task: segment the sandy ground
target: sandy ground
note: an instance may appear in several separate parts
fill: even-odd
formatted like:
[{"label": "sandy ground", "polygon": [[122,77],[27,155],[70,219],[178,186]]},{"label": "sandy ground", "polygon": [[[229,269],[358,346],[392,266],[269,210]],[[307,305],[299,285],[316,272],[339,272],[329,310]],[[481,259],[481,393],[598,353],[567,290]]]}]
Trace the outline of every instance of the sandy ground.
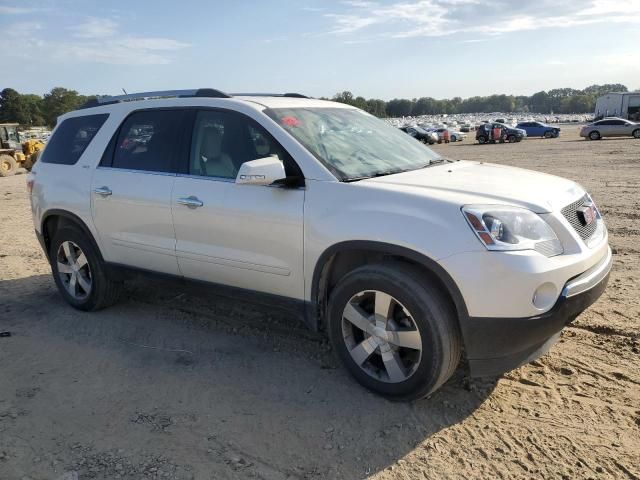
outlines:
[{"label": "sandy ground", "polygon": [[89,314],[73,310],[59,297],[33,232],[23,176],[0,179],[0,331],[11,331],[12,337],[0,338],[0,479],[230,479],[375,478],[379,479],[454,478],[640,478],[640,226],[640,140],[620,139],[589,142],[578,139],[575,126],[566,128],[561,139],[530,139],[516,145],[473,145],[471,141],[434,147],[451,158],[484,160],[535,169],[575,179],[591,191],[606,218],[616,259],[609,287],[601,299],[563,333],[561,341],[542,359],[499,378],[468,382],[460,371],[433,397],[411,404],[391,403],[365,391],[341,369],[324,340],[307,331],[291,313],[243,304],[205,291],[194,293],[186,287],[144,280],[128,283],[126,299],[111,309]]}]

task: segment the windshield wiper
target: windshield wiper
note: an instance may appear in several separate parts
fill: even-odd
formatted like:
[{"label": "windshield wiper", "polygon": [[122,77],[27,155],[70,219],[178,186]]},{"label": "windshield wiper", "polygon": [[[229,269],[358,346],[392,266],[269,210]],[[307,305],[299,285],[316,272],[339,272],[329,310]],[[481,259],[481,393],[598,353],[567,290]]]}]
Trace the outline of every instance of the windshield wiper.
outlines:
[{"label": "windshield wiper", "polygon": [[373,174],[359,177],[350,177],[343,180],[345,182],[352,182],[366,179],[379,177],[412,171],[421,169],[447,162],[450,161],[442,157],[441,157],[439,158],[430,160],[427,164],[417,167],[413,168],[401,169],[393,169],[377,172]]}]

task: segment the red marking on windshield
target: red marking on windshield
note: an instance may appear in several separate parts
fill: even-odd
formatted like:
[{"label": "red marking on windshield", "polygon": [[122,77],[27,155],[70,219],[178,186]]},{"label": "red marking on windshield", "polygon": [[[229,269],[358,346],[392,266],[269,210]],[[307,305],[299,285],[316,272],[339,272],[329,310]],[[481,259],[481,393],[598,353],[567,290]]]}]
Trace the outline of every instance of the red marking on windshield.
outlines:
[{"label": "red marking on windshield", "polygon": [[297,118],[289,116],[281,118],[281,123],[287,126],[294,127],[299,127],[301,123]]}]

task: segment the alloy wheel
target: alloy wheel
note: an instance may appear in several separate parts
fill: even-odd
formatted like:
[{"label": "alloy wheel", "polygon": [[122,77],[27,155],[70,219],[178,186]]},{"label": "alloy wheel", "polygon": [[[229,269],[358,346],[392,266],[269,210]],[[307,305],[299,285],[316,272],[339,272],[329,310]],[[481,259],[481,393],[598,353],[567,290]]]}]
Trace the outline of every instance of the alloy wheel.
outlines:
[{"label": "alloy wheel", "polygon": [[342,331],[345,345],[352,359],[362,370],[375,379],[387,383],[397,383],[405,381],[414,374],[420,364],[422,356],[422,339],[416,323],[407,308],[391,295],[377,290],[357,292],[347,303],[342,313]]},{"label": "alloy wheel", "polygon": [[76,300],[84,300],[90,295],[92,286],[92,276],[90,267],[85,254],[78,245],[71,241],[65,241],[59,246],[56,259],[58,275],[67,292]]}]

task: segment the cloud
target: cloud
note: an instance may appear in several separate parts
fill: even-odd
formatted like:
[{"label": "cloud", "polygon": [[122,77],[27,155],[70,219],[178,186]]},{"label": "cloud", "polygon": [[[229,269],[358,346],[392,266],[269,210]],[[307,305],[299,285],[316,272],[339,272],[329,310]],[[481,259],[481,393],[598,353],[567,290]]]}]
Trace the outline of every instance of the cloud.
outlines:
[{"label": "cloud", "polygon": [[4,14],[9,15],[15,15],[31,13],[35,11],[35,9],[29,8],[20,7],[12,6],[0,5],[0,15]]},{"label": "cloud", "polygon": [[[83,23],[62,30],[70,33],[58,40],[52,40],[41,35],[42,22],[18,22],[5,27],[6,32],[15,32],[5,44],[5,55],[24,58],[28,56],[51,60],[59,64],[71,62],[96,63],[116,65],[159,65],[171,63],[175,52],[188,48],[190,44],[169,38],[127,34],[122,32],[114,20],[89,17]],[[29,31],[29,36],[23,33]]]},{"label": "cloud", "polygon": [[390,38],[435,37],[457,34],[475,34],[496,35],[549,28],[565,28],[602,23],[640,23],[640,0],[569,0],[560,5],[552,0],[542,0],[534,4],[516,3],[504,0],[404,0],[385,5],[375,2],[360,0],[347,0],[342,3],[347,7],[341,12],[328,12],[323,15],[334,23],[328,33],[335,35],[349,35],[376,28],[379,36]]},{"label": "cloud", "polygon": [[118,31],[117,24],[112,20],[93,17],[89,17],[84,23],[77,26],[71,27],[75,37],[82,38],[100,38],[112,36]]}]

